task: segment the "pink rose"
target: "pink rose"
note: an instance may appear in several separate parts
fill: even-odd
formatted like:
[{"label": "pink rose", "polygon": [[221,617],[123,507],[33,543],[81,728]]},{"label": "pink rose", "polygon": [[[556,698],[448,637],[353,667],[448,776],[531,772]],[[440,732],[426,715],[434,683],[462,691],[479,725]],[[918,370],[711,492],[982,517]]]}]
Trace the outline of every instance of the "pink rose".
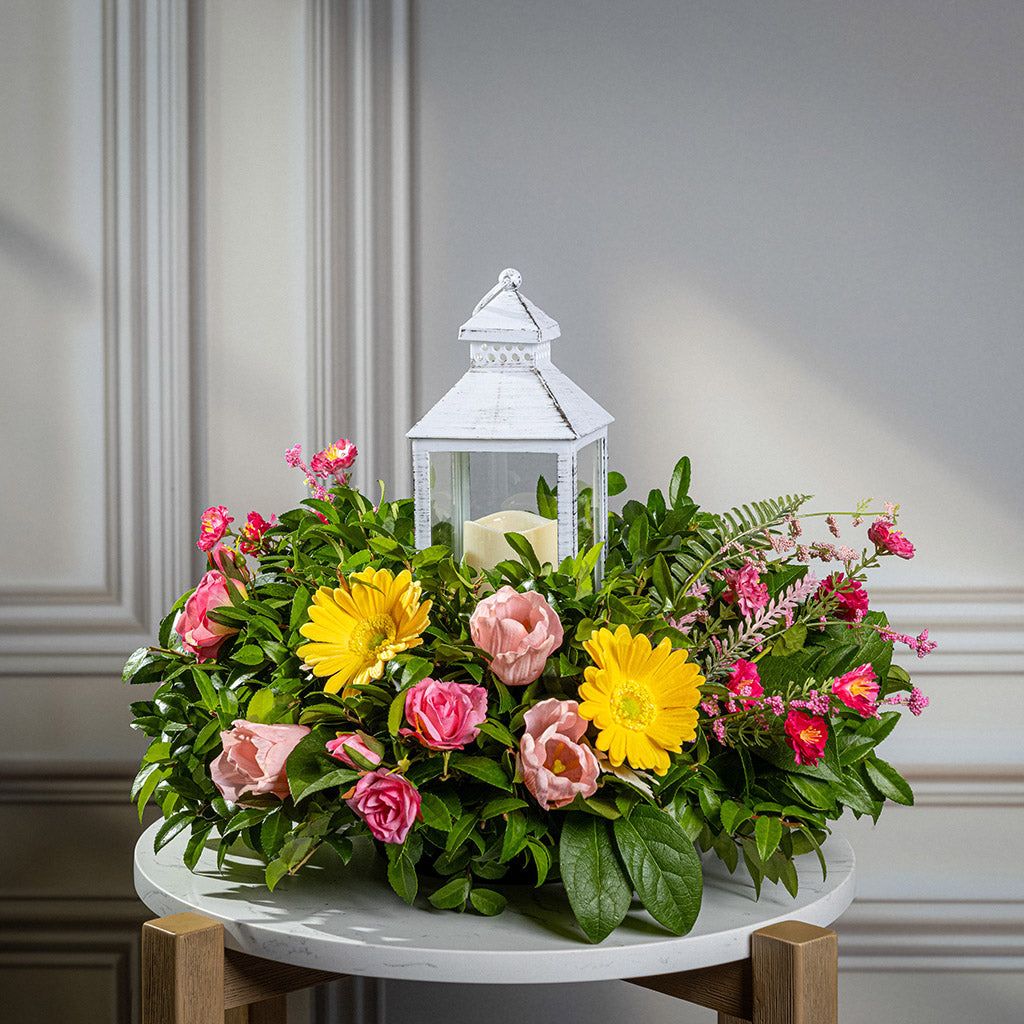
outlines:
[{"label": "pink rose", "polygon": [[755,663],[739,659],[732,667],[730,676],[726,683],[727,688],[739,698],[744,707],[748,708],[757,704],[757,698],[763,695],[763,688],[760,682],[759,673]]},{"label": "pink rose", "polygon": [[400,729],[400,735],[412,736],[427,748],[439,750],[461,749],[476,738],[480,731],[478,727],[487,717],[487,692],[482,686],[435,680],[428,677],[411,687],[407,692],[405,703],[405,716],[412,729]]},{"label": "pink rose", "polygon": [[877,519],[868,530],[867,536],[879,549],[906,559],[912,558],[915,552],[914,545],[905,537],[901,531],[892,529],[892,524],[883,519]]},{"label": "pink rose", "polygon": [[564,632],[558,616],[541,594],[532,591],[521,594],[507,585],[479,602],[470,619],[470,630],[474,645],[493,656],[489,668],[506,686],[523,686],[539,678],[549,655],[562,644]]},{"label": "pink rose", "polygon": [[233,518],[227,515],[227,509],[223,506],[215,506],[207,509],[202,515],[200,537],[196,544],[201,551],[210,551],[217,543],[222,538]]},{"label": "pink rose", "polygon": [[834,680],[831,691],[846,705],[865,717],[877,717],[877,705],[879,690],[877,678],[870,664],[864,664]]},{"label": "pink rose", "polygon": [[766,606],[769,599],[768,587],[761,581],[757,570],[752,564],[748,563],[738,570],[723,570],[723,576],[728,584],[721,598],[728,603],[737,603],[741,614],[745,616]]},{"label": "pink rose", "polygon": [[[210,570],[205,574],[194,592],[187,600],[174,625],[174,629],[180,635],[184,648],[195,654],[199,662],[215,658],[221,645],[227,637],[238,632],[237,628],[219,623],[208,617],[208,611],[231,604],[225,576],[220,571]],[[231,580],[244,600],[248,593],[240,582]]]},{"label": "pink rose", "polygon": [[525,730],[520,742],[519,766],[525,785],[544,810],[563,807],[571,803],[577,794],[587,798],[596,792],[599,766],[597,758],[589,745],[579,742],[589,723],[578,714],[578,703],[572,700],[562,701],[552,698],[534,705],[524,716]]},{"label": "pink rose", "polygon": [[224,751],[210,764],[210,773],[214,783],[225,799],[240,805],[242,794],[259,795],[270,794],[283,799],[290,795],[285,769],[287,758],[302,738],[311,731],[308,726],[279,724],[271,725],[235,720],[232,729],[220,733]]},{"label": "pink rose", "polygon": [[338,733],[337,738],[326,743],[326,748],[331,755],[352,768],[362,769],[349,755],[349,751],[354,751],[375,766],[380,764],[381,756],[366,744],[364,740],[356,733]]},{"label": "pink rose", "polygon": [[355,786],[352,795],[346,802],[366,823],[374,837],[386,843],[403,843],[420,811],[421,797],[418,791],[400,775],[390,774],[386,769],[379,769],[363,776]]},{"label": "pink rose", "polygon": [[821,582],[816,593],[817,598],[824,598],[836,594],[836,606],[833,611],[837,618],[855,624],[860,622],[868,609],[869,601],[867,593],[858,581],[846,579],[842,573],[831,575]]},{"label": "pink rose", "polygon": [[794,751],[796,764],[813,766],[819,761],[824,751],[827,738],[827,724],[823,718],[810,715],[796,709],[790,709],[785,724],[785,741]]}]

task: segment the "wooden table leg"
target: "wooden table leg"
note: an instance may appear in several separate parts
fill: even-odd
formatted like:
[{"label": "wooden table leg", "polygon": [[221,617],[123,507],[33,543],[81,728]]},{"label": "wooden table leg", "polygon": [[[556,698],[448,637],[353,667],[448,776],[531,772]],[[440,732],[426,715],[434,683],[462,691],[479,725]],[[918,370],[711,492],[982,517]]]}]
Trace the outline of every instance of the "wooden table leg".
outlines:
[{"label": "wooden table leg", "polygon": [[[751,938],[751,950],[753,993],[753,1024],[838,1024],[838,950],[836,933],[826,929],[796,921],[787,921],[756,931]],[[729,1017],[723,1022],[720,1015],[719,1024],[733,1024]]]},{"label": "wooden table leg", "polygon": [[183,913],[147,922],[142,929],[142,992],[143,1024],[224,1024],[224,949],[223,926],[219,923],[192,913]]}]

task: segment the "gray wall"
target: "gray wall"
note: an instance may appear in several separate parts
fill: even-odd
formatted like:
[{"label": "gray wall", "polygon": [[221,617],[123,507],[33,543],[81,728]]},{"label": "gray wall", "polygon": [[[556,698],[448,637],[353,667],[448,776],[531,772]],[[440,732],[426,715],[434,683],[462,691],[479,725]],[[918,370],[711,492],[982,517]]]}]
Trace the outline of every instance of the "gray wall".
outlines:
[{"label": "gray wall", "polygon": [[[1020,1014],[1024,883],[1013,852],[1024,838],[1021,677],[1024,672],[1024,597],[1016,518],[1024,498],[1021,450],[1024,10],[1019,3],[741,3],[233,0],[207,4],[0,0],[0,316],[4,539],[0,548],[0,983],[17,1020],[61,1013],[67,1021],[131,1019],[136,926],[146,913],[133,899],[129,866],[136,825],[122,797],[140,748],[129,729],[117,667],[199,569],[193,546],[197,514],[210,503],[275,512],[300,496],[282,450],[352,436],[364,452],[364,481],[383,476],[408,489],[403,432],[460,374],[467,358],[455,332],[503,266],[519,267],[527,295],[562,324],[554,361],[615,415],[611,458],[638,494],[664,482],[678,453],[694,458],[694,495],[710,509],[794,489],[841,509],[868,495],[901,502],[918,557],[885,572],[871,593],[907,633],[928,626],[940,649],[911,664],[933,705],[887,744],[887,754],[915,783],[918,807],[889,809],[878,825],[844,824],[860,858],[859,900],[840,923],[843,1021],[998,1021]],[[390,983],[377,995],[385,1020],[430,1021],[443,1004],[453,1021],[555,1014],[570,1020],[645,1012],[655,1021],[709,1019],[623,985],[467,991]]]}]

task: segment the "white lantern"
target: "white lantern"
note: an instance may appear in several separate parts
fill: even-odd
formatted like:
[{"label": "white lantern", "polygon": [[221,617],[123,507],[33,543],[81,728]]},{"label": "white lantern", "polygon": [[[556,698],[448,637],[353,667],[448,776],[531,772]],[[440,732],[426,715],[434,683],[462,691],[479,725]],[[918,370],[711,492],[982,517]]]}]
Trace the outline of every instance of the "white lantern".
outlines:
[{"label": "white lantern", "polygon": [[476,568],[489,568],[514,554],[503,536],[510,531],[528,538],[541,563],[555,563],[607,538],[607,426],[614,418],[551,363],[550,342],[560,336],[559,325],[520,293],[521,274],[508,268],[460,329],[459,338],[470,342],[470,370],[407,434],[412,441],[417,548],[443,543]]}]

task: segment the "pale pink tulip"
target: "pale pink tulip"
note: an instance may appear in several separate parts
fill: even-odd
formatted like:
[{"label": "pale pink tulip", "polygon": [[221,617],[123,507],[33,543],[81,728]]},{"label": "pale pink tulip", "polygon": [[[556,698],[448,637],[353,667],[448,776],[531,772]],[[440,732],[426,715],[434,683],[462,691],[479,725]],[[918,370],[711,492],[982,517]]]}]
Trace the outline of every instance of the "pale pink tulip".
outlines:
[{"label": "pale pink tulip", "polygon": [[298,742],[311,731],[307,726],[287,724],[272,725],[235,720],[232,729],[221,732],[223,751],[210,765],[210,772],[214,783],[227,801],[245,806],[241,798],[243,794],[256,796],[269,794],[284,799],[290,794],[285,768],[286,760]]},{"label": "pale pink tulip", "polygon": [[550,654],[561,645],[564,633],[558,616],[542,595],[533,591],[519,593],[509,586],[504,586],[495,593],[480,601],[470,618],[470,632],[475,645],[492,656],[490,669],[506,686],[523,686],[539,678]]},{"label": "pale pink tulip", "polygon": [[571,803],[577,795],[588,797],[596,793],[599,765],[593,750],[584,742],[580,742],[589,723],[579,715],[577,701],[562,701],[552,698],[534,705],[524,716],[525,731],[520,741],[519,768],[526,786],[543,809],[561,808]]}]

